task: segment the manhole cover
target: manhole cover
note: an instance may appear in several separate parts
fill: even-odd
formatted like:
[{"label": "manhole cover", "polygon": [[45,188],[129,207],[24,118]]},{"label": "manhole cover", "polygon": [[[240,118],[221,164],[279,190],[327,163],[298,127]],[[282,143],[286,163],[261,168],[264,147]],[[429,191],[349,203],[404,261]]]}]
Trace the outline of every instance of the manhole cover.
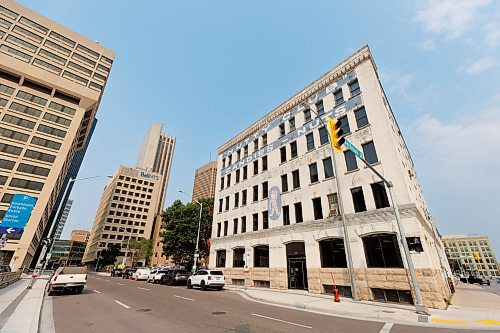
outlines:
[{"label": "manhole cover", "polygon": [[138,309],[135,311],[140,312],[148,312],[152,310],[150,309]]},{"label": "manhole cover", "polygon": [[213,315],[221,315],[226,314],[226,312],[218,311],[210,313]]}]

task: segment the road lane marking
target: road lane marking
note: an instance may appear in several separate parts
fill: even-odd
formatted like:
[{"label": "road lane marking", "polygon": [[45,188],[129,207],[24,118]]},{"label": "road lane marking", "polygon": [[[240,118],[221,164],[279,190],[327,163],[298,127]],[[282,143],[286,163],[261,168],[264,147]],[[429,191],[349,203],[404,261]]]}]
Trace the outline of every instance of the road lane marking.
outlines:
[{"label": "road lane marking", "polygon": [[96,293],[101,294],[101,292],[97,290],[92,290]]},{"label": "road lane marking", "polygon": [[115,302],[125,308],[129,309],[130,307],[127,305],[117,300],[115,300]]},{"label": "road lane marking", "polygon": [[312,329],[312,327],[300,324],[287,321],[271,317],[266,316],[253,313],[250,315],[254,316],[258,316],[257,317],[263,318],[280,322],[286,323],[292,325],[309,329]]},{"label": "road lane marking", "polygon": [[385,323],[385,324],[382,328],[379,333],[390,333],[391,330],[393,325],[395,324],[392,323]]},{"label": "road lane marking", "polygon": [[101,280],[100,279],[102,278],[97,277],[97,279]]},{"label": "road lane marking", "polygon": [[437,318],[432,318],[431,321],[433,322],[442,323],[458,325],[466,325],[470,324],[469,322],[453,320]]},{"label": "road lane marking", "polygon": [[139,289],[144,290],[151,290],[149,289],[140,287],[136,287]]},{"label": "road lane marking", "polygon": [[175,295],[173,296],[179,298],[186,300],[192,301],[196,301],[197,300],[193,299],[181,296]]},{"label": "road lane marking", "polygon": [[104,281],[109,282],[111,281],[106,279],[106,280]]},{"label": "road lane marking", "polygon": [[122,285],[123,286],[125,284],[121,283],[117,283],[118,285]]},{"label": "road lane marking", "polygon": [[485,320],[480,320],[476,322],[478,323],[488,325],[500,325],[500,321],[489,319]]}]

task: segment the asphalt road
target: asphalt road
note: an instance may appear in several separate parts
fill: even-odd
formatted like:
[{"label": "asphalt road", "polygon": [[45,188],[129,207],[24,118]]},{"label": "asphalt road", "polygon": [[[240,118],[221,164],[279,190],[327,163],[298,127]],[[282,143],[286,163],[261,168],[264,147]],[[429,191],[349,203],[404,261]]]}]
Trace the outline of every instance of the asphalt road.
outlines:
[{"label": "asphalt road", "polygon": [[201,291],[197,289],[189,290],[184,287],[161,286],[117,278],[89,275],[88,283],[82,295],[59,295],[45,298],[52,301],[54,325],[56,333],[103,332],[135,332],[198,332],[202,333],[221,332],[249,333],[260,332],[279,332],[294,333],[298,332],[361,333],[379,332],[388,333],[436,333],[465,332],[461,330],[439,329],[398,325],[342,318],[258,303],[245,299],[238,294],[230,291]]}]

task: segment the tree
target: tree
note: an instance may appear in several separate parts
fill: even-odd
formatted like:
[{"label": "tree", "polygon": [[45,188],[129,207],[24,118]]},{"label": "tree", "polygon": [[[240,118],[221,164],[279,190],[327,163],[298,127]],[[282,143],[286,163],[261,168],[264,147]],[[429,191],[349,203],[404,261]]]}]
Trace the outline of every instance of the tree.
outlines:
[{"label": "tree", "polygon": [[[180,200],[177,200],[162,213],[162,228],[165,230],[161,234],[163,246],[163,255],[171,257],[176,264],[187,267],[191,267],[193,262],[193,257],[196,247],[196,241],[198,229],[200,207],[196,202],[191,202],[184,205]],[[203,198],[198,201],[203,205],[200,227],[199,258],[207,257],[209,253],[209,242],[211,235],[214,198]]]},{"label": "tree", "polygon": [[99,266],[115,265],[116,257],[120,256],[121,246],[117,244],[108,244],[108,247],[105,249],[100,251],[99,256],[98,262]]},{"label": "tree", "polygon": [[140,238],[138,239],[130,239],[129,244],[129,250],[131,251],[132,255],[132,266],[138,261],[142,259],[146,259],[146,265],[148,260],[152,253],[152,246],[153,244],[151,239]]}]

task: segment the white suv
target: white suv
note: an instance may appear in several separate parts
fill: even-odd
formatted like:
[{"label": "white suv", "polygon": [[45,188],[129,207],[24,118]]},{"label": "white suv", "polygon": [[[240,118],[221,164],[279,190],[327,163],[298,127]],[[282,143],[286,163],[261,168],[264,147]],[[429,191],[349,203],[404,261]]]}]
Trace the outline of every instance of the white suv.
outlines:
[{"label": "white suv", "polygon": [[187,288],[190,289],[194,286],[199,286],[201,290],[205,290],[208,288],[215,288],[218,290],[222,290],[225,285],[225,278],[222,271],[218,270],[210,270],[204,269],[196,272],[194,275],[190,276],[187,282]]}]

